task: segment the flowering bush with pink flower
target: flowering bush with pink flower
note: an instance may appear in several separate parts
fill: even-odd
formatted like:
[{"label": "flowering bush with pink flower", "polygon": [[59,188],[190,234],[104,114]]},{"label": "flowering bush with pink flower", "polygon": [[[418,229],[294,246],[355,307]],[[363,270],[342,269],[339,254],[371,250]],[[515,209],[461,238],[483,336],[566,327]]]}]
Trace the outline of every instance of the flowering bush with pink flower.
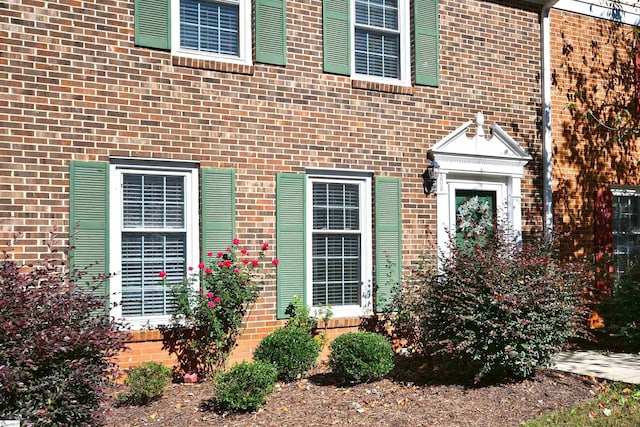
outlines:
[{"label": "flowering bush with pink flower", "polygon": [[[260,265],[278,264],[277,259],[266,262],[266,252],[269,247],[268,243],[263,243],[260,250],[255,257],[250,257],[250,251],[244,248],[239,248],[240,241],[236,237],[232,245],[223,252],[207,252],[207,259],[199,264],[197,270],[190,268],[190,272],[181,285],[171,287],[177,305],[172,324],[164,330],[165,346],[178,357],[180,368],[184,373],[200,372],[202,378],[222,367],[234,346],[241,327],[242,321],[252,303],[257,300],[260,289],[256,282]],[[163,280],[163,275],[160,271],[159,275]],[[193,286],[197,282],[201,286]]]}]

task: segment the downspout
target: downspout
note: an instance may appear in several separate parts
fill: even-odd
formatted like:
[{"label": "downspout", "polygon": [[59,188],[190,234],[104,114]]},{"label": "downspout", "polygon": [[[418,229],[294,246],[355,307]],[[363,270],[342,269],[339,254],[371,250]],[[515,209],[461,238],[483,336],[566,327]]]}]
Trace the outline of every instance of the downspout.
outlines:
[{"label": "downspout", "polygon": [[545,236],[550,237],[552,233],[553,223],[552,177],[552,143],[551,120],[551,108],[552,104],[551,93],[551,45],[550,12],[551,10],[559,0],[549,0],[544,3],[540,16],[541,30],[541,51],[542,73],[541,83],[542,123],[542,143],[543,197],[543,213],[544,219],[543,228]]}]

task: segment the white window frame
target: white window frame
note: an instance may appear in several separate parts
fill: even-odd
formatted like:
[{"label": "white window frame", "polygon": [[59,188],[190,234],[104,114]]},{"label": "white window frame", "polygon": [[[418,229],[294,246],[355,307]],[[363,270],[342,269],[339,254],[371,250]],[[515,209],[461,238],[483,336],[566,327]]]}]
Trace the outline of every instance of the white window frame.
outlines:
[{"label": "white window frame", "polygon": [[[122,183],[124,174],[167,175],[183,176],[185,180],[185,220],[186,242],[186,266],[197,266],[199,262],[199,224],[198,169],[179,167],[160,167],[148,165],[135,165],[112,163],[110,167],[109,183],[110,187],[109,201],[110,205],[110,279],[111,317],[124,322],[134,330],[158,326],[170,323],[171,315],[163,315],[132,317],[123,317],[121,304],[122,292],[122,257],[121,250],[123,225],[122,210]],[[194,289],[198,289],[199,283],[193,282]]]},{"label": "white window frame", "polygon": [[[637,197],[640,202],[640,188],[632,187],[625,187],[623,188],[614,188],[611,190],[614,198],[613,201],[615,204],[615,197]],[[616,218],[612,217],[613,249],[614,256],[616,260],[615,269],[616,277],[619,277],[622,273],[620,269],[619,263],[617,261],[618,256],[624,256],[628,258],[628,252],[620,253],[617,245],[616,244],[616,236],[620,231],[616,232],[615,226]],[[638,234],[627,229],[624,234]]]},{"label": "white window frame", "polygon": [[355,184],[359,185],[360,209],[361,251],[361,262],[360,305],[330,306],[334,317],[338,318],[351,317],[361,317],[371,314],[372,300],[372,292],[370,288],[372,281],[372,217],[371,176],[359,176],[319,174],[308,174],[306,181],[306,216],[305,221],[307,225],[306,230],[306,267],[307,275],[306,292],[307,298],[306,305],[310,306],[312,315],[321,315],[321,307],[312,307],[313,287],[313,260],[312,256],[313,218],[313,182],[324,182],[350,184]]},{"label": "white window frame", "polygon": [[226,0],[211,0],[212,2],[238,5],[239,9],[239,27],[238,31],[239,37],[239,56],[219,54],[180,48],[180,0],[171,0],[171,37],[172,55],[196,59],[212,60],[243,65],[252,65],[252,5],[250,0],[238,0],[234,1]]},{"label": "white window frame", "polygon": [[450,195],[449,200],[449,220],[448,229],[451,234],[450,238],[454,241],[458,229],[457,224],[457,212],[455,204],[456,194],[456,190],[485,191],[496,192],[496,220],[501,220],[505,218],[509,219],[507,213],[507,187],[506,180],[502,181],[498,179],[491,180],[486,177],[479,176],[474,179],[470,179],[466,177],[461,179],[450,178],[448,182]]},{"label": "white window frame", "polygon": [[410,39],[410,0],[398,0],[398,30],[400,37],[400,58],[399,62],[400,68],[400,74],[399,78],[395,79],[356,73],[355,56],[355,32],[356,26],[360,26],[356,22],[356,11],[355,0],[350,0],[350,19],[351,23],[350,30],[350,36],[351,44],[350,49],[351,65],[350,63],[352,79],[378,83],[405,86],[411,86]]}]

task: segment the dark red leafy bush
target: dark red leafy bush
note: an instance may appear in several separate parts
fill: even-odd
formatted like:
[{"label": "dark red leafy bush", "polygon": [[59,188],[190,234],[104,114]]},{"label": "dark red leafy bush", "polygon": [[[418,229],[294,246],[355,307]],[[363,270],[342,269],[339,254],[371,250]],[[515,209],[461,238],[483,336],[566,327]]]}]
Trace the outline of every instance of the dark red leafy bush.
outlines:
[{"label": "dark red leafy bush", "polygon": [[13,260],[10,249],[3,251],[0,261],[0,392],[0,419],[20,419],[23,425],[79,426],[101,424],[100,404],[104,396],[103,392],[116,368],[111,358],[123,349],[123,335],[105,312],[106,300],[91,293],[97,281],[93,279],[88,283],[76,275],[69,274],[68,269],[53,250],[51,258],[32,265],[24,265]]},{"label": "dark red leafy bush", "polygon": [[457,371],[465,371],[474,376],[477,381],[486,376],[495,379],[525,378],[531,375],[535,369],[545,367],[567,339],[577,333],[586,316],[580,297],[581,288],[590,283],[587,266],[559,261],[554,255],[551,245],[542,241],[517,245],[504,233],[496,231],[479,244],[452,246],[450,256],[442,260],[440,267],[426,263],[417,270],[395,302],[398,312],[395,318],[397,331],[411,331],[416,335],[406,337],[414,342],[419,352],[454,363]]}]

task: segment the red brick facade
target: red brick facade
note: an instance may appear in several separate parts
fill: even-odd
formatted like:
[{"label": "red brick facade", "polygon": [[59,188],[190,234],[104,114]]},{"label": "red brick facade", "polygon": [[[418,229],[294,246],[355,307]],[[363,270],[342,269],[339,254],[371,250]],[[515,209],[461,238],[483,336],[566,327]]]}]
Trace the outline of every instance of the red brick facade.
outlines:
[{"label": "red brick facade", "polygon": [[[403,272],[407,272],[423,253],[435,254],[435,197],[423,195],[421,178],[427,149],[482,110],[488,124],[496,122],[533,156],[522,183],[523,229],[541,228],[540,76],[539,6],[517,1],[440,1],[440,87],[398,87],[352,82],[351,78],[322,72],[322,4],[321,0],[287,1],[287,65],[230,66],[216,62],[185,60],[163,51],[134,46],[134,0],[75,1],[10,0],[0,4],[0,203],[0,236],[4,242],[15,232],[25,233],[17,249],[19,258],[34,259],[46,251],[45,241],[54,226],[65,236],[69,231],[69,165],[72,160],[108,162],[110,157],[194,161],[204,166],[236,170],[236,236],[253,247],[266,240],[275,246],[275,177],[277,172],[304,172],[306,167],[369,170],[376,175],[398,177],[402,179]],[[249,317],[234,357],[248,357],[259,340],[280,324],[275,315],[276,283],[270,280]],[[161,358],[159,335],[138,332],[129,352],[122,355],[123,368],[141,360]],[[335,332],[359,326],[359,319],[334,319]]]},{"label": "red brick facade", "polygon": [[[599,259],[611,255],[612,237],[601,234],[610,234],[611,214],[598,207],[603,197],[597,195],[616,186],[640,186],[638,163],[640,156],[640,140],[631,133],[624,134],[608,128],[638,127],[634,62],[634,47],[635,29],[631,26],[569,12],[553,10],[551,15],[554,88],[553,93],[553,180],[555,229],[562,238],[566,254],[571,256],[594,255]],[[621,114],[623,121],[616,125],[615,114]],[[625,116],[624,110],[630,111],[630,116]]]}]

